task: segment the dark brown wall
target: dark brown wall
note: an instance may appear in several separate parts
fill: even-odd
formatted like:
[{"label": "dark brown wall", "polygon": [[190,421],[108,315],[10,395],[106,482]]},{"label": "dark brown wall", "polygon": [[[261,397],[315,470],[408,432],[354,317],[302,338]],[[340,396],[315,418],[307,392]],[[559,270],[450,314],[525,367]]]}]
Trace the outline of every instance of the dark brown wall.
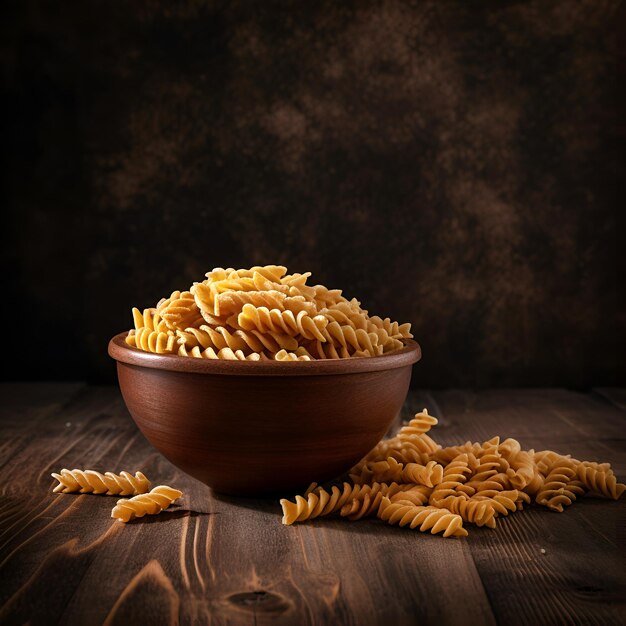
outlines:
[{"label": "dark brown wall", "polygon": [[36,2],[23,0],[3,22],[4,133],[5,255],[5,338],[17,364],[11,377],[112,379],[114,372],[105,350],[109,336],[129,326],[131,305],[148,306],[174,288],[184,288],[214,266],[284,263],[293,271],[313,270],[316,280],[359,297],[370,311],[411,322],[425,352],[413,382],[426,386],[509,385],[563,385],[580,387],[626,383],[626,324],[623,197],[617,187],[626,176],[623,158],[624,5],[618,1],[493,2],[169,2]]}]

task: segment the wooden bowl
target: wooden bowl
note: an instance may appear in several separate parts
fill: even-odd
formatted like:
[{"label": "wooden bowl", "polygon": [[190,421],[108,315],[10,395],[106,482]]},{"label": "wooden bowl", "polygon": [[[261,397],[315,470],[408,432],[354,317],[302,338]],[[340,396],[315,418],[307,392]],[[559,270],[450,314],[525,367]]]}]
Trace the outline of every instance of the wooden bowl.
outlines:
[{"label": "wooden bowl", "polygon": [[120,333],[110,340],[108,352],[116,361],[121,392],[132,417],[151,444],[176,466],[219,492],[240,495],[287,493],[306,487],[312,481],[323,482],[344,472],[360,459],[381,439],[400,410],[409,388],[412,365],[421,358],[418,342],[406,339],[404,348],[380,357],[292,362],[266,361],[257,362],[212,360],[149,353],[130,346],[124,342],[127,333]]}]

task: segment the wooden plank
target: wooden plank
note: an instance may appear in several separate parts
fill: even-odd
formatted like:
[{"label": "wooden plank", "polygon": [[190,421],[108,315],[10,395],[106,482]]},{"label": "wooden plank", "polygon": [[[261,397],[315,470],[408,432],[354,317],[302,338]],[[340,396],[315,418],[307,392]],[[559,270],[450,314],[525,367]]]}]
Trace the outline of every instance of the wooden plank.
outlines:
[{"label": "wooden plank", "polygon": [[593,392],[604,398],[622,410],[626,411],[626,388],[608,387],[601,388],[594,388]]},{"label": "wooden plank", "polygon": [[438,437],[447,443],[459,442],[459,438],[483,441],[497,434],[503,437],[514,437],[523,442],[525,438],[548,437],[552,441],[559,441],[565,444],[575,443],[581,439],[612,442],[623,441],[626,436],[626,424],[622,410],[605,402],[599,402],[593,395],[564,390],[525,390],[513,389],[476,392],[453,390],[433,393],[443,421],[435,431]]},{"label": "wooden plank", "polygon": [[[500,520],[496,530],[472,528],[469,543],[479,573],[498,621],[506,624],[621,623],[625,616],[626,566],[623,550],[626,525],[626,503],[583,498],[560,515],[540,508],[526,510]],[[558,390],[461,392],[437,392],[433,395],[441,413],[443,427],[434,429],[431,436],[448,444],[467,440],[482,440],[497,434],[516,437],[525,445],[537,448],[554,448],[582,459],[595,459],[612,462],[621,478],[626,472],[626,447],[624,443],[624,419],[621,411],[588,395]]]},{"label": "wooden plank", "polygon": [[[527,510],[500,521],[497,531],[471,528],[469,538],[448,540],[386,525],[376,519],[357,522],[325,519],[285,528],[277,501],[221,498],[165,461],[140,435],[128,415],[116,388],[84,388],[64,396],[51,388],[40,393],[40,398],[57,398],[56,402],[40,402],[30,413],[22,392],[13,390],[13,403],[23,414],[1,410],[3,440],[9,458],[0,471],[0,624],[53,622],[77,624],[165,623],[266,624],[383,624],[444,623],[448,624],[539,623],[618,623],[624,611],[624,502],[584,500],[560,515],[542,510]],[[445,444],[500,434],[518,436],[525,446],[558,446],[579,456],[612,461],[621,475],[626,469],[621,410],[596,397],[561,390],[411,393],[400,415],[405,419],[425,407],[441,421],[432,435]],[[116,497],[52,494],[49,473],[62,467],[143,471],[156,483],[172,484],[185,492],[182,501],[161,514],[125,526],[109,518]]]},{"label": "wooden plank", "polygon": [[[285,527],[280,522],[280,507],[276,501],[216,498],[208,488],[181,473],[151,449],[129,420],[116,389],[90,389],[39,428],[37,439],[13,456],[15,462],[2,471],[2,485],[9,485],[0,518],[5,534],[0,553],[2,580],[0,619],[18,623],[47,620],[76,623],[131,623],[138,621],[161,623],[163,616],[178,617],[183,624],[210,620],[224,624],[273,623],[410,624],[419,616],[427,620],[441,619],[450,624],[464,624],[468,614],[476,625],[495,623],[467,543],[419,535],[372,520],[353,524],[342,521],[322,520],[314,524]],[[51,494],[49,471],[66,466],[142,470],[157,481],[179,486],[186,493],[181,504],[157,516],[125,526],[112,522],[108,514],[116,499],[102,496]],[[454,603],[431,601],[444,590],[463,600],[467,608],[461,614]],[[35,475],[24,476],[19,467],[37,467]],[[67,420],[74,426],[64,430]]]}]

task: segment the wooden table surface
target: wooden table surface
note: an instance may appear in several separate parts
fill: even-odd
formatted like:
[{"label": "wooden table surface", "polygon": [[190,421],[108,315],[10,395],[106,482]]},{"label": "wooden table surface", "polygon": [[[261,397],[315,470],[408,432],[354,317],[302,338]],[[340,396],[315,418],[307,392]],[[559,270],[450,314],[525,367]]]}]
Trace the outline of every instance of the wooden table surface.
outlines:
[{"label": "wooden table surface", "polygon": [[[618,502],[586,498],[575,503],[561,515],[538,506],[499,520],[497,530],[472,527],[465,539],[448,539],[386,525],[377,519],[354,522],[325,518],[306,524],[282,526],[279,502],[220,497],[167,462],[143,438],[128,415],[118,389],[77,384],[3,384],[0,420],[0,624],[300,624],[536,624],[626,624],[626,497]],[[441,421],[432,436],[444,445],[488,438],[496,434],[518,438],[525,448],[551,448],[581,459],[609,461],[623,482],[626,477],[626,390],[600,389],[587,394],[556,390],[518,390],[411,392],[402,413],[405,419],[424,406]],[[185,491],[180,505],[125,526],[109,518],[116,497],[53,494],[50,473],[65,467],[120,471],[142,469],[154,482],[173,485]]]}]

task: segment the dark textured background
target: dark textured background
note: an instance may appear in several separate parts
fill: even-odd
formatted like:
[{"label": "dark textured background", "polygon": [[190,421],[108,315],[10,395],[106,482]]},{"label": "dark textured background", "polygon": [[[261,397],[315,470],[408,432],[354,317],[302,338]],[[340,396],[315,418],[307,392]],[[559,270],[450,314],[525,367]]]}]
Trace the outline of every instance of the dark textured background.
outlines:
[{"label": "dark textured background", "polygon": [[624,4],[614,1],[593,0],[544,2],[223,2],[36,2],[22,0],[2,19],[4,193],[3,264],[5,335],[14,364],[11,378],[84,378],[113,381],[114,369],[105,351],[109,336],[130,326],[130,305],[148,306],[175,288],[185,288],[213,267],[279,262],[296,271],[312,270],[316,280],[359,297],[370,311],[412,323],[425,355],[413,378],[422,386],[553,385],[580,386],[626,384],[626,323],[623,194],[619,187],[626,176],[623,157]]}]

